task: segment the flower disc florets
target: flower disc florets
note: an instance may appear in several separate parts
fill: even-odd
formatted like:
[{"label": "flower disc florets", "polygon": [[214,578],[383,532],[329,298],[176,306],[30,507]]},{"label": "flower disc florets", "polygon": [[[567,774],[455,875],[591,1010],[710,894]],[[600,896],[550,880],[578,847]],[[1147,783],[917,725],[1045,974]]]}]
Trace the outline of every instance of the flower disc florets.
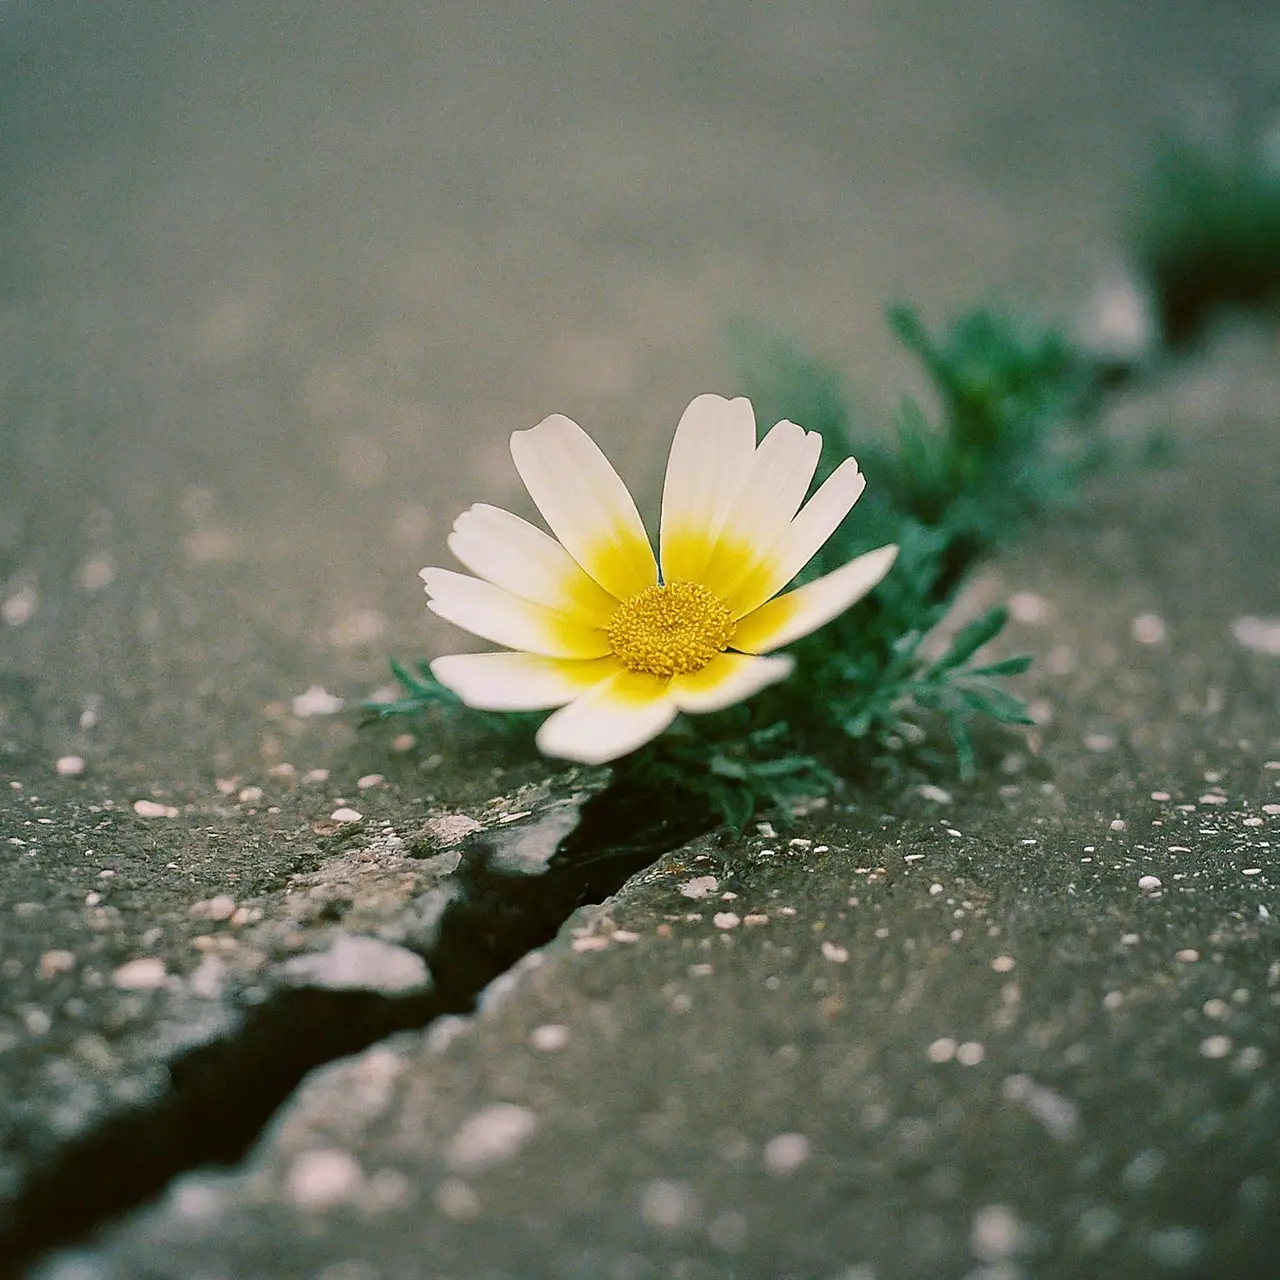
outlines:
[{"label": "flower disc florets", "polygon": [[630,671],[668,678],[698,671],[729,646],[735,627],[730,610],[709,590],[697,583],[677,581],[648,587],[618,607],[607,628],[614,655]]}]

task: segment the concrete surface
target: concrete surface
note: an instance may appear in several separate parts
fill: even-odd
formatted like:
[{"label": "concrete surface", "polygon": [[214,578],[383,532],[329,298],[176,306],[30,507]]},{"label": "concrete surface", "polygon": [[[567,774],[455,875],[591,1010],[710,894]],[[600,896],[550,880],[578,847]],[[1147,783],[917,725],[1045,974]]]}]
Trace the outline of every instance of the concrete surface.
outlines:
[{"label": "concrete surface", "polygon": [[[781,837],[685,847],[571,926],[473,1019],[405,1033],[307,1082],[238,1172],[188,1175],[158,1204],[74,1246],[84,1224],[121,1214],[190,1158],[234,1159],[305,1069],[467,1003],[473,986],[546,937],[582,886],[509,899],[467,880],[469,942],[450,951],[467,975],[440,997],[438,912],[462,818],[518,831],[599,778],[552,776],[507,744],[458,739],[438,725],[356,732],[353,705],[384,682],[385,654],[433,654],[454,640],[423,608],[416,576],[467,501],[518,502],[507,433],[561,409],[595,431],[646,500],[654,499],[668,432],[691,394],[729,386],[722,326],[734,312],[781,323],[846,363],[870,402],[891,403],[914,376],[879,323],[881,302],[906,295],[933,313],[993,290],[1068,312],[1119,269],[1121,215],[1156,134],[1262,110],[1275,94],[1276,17],[1268,8],[969,3],[923,15],[892,6],[167,6],[7,4],[0,12],[0,424],[0,766],[6,775],[0,891],[0,1215],[15,1250],[69,1244],[43,1276],[823,1276],[1246,1275],[1276,1244],[1275,829],[1278,677],[1265,620],[1278,615],[1274,333],[1231,333],[1112,416],[1121,434],[1168,420],[1182,449],[1175,469],[1118,474],[974,585],[969,605],[1013,596],[1041,726],[1025,739],[990,737],[985,781],[867,779]],[[689,899],[679,887],[710,874],[717,898]],[[178,1103],[203,1098],[203,1136]]]}]

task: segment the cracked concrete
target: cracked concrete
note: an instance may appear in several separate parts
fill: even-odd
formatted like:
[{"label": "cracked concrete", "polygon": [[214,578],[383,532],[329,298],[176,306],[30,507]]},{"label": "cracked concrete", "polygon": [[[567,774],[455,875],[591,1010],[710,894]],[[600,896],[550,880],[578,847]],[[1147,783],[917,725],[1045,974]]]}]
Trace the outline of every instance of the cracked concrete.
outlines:
[{"label": "cracked concrete", "polygon": [[[973,582],[965,608],[1011,599],[1038,727],[1023,736],[986,735],[981,784],[918,771],[865,778],[791,828],[680,847],[491,985],[473,1018],[464,982],[500,972],[601,885],[530,874],[525,909],[500,888],[451,897],[465,866],[525,857],[520,834],[598,783],[435,723],[356,732],[354,707],[384,683],[385,656],[440,652],[457,639],[423,610],[416,569],[441,558],[448,522],[468,500],[520,503],[504,451],[508,432],[563,409],[594,430],[651,510],[668,431],[692,393],[732,389],[720,344],[732,313],[780,322],[847,365],[867,399],[891,403],[915,375],[879,323],[883,299],[910,296],[932,314],[995,290],[1068,314],[1117,272],[1119,221],[1154,137],[1264,110],[1274,99],[1274,16],[1260,8],[973,3],[925,11],[884,4],[523,10],[519,15],[396,3],[293,12],[222,2],[136,19],[114,4],[7,5],[0,19],[0,111],[7,143],[0,256],[0,821],[0,1205],[46,1185],[38,1239],[54,1244],[107,1217],[108,1227],[40,1265],[42,1278],[270,1276],[357,1280],[423,1275],[978,1277],[1245,1274],[1275,1247],[1277,709],[1276,373],[1273,329],[1229,331],[1108,416],[1123,440],[1167,424],[1181,451],[1174,468],[1117,473]],[[470,902],[465,947],[441,939],[442,920]],[[138,1192],[187,1169],[156,1205],[132,1213]],[[190,1098],[205,1099],[202,1155],[193,1156]]]}]

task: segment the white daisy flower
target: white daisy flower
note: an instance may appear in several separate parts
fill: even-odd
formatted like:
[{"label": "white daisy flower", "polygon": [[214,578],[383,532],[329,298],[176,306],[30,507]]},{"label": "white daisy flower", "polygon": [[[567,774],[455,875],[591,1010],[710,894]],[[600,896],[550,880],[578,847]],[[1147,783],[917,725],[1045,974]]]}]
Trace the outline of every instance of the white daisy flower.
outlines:
[{"label": "white daisy flower", "polygon": [[659,567],[632,497],[602,452],[576,423],[559,414],[511,437],[511,452],[519,474],[554,538],[509,512],[479,503],[457,518],[448,547],[474,577],[432,566],[421,571],[433,612],[508,651],[444,656],[430,663],[433,675],[473,708],[508,711],[557,709],[541,726],[536,740],[543,753],[594,765],[624,756],[661,733],[678,714],[721,710],[788,676],[794,665],[790,656],[767,656],[831,620],[881,582],[898,552],[892,544],[859,556],[833,572],[779,596],[839,525],[866,485],[853,458],[843,461],[802,507],[819,458],[821,437],[788,421],[778,422],[758,445],[751,402],[708,394],[695,398],[680,419],[669,455],[662,502]]}]

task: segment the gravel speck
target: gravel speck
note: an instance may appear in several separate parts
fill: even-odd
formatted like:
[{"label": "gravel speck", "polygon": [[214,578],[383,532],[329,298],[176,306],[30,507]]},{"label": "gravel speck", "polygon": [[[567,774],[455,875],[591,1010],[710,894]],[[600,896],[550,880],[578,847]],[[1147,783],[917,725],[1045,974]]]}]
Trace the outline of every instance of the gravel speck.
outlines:
[{"label": "gravel speck", "polygon": [[560,1024],[543,1024],[533,1029],[529,1036],[529,1042],[532,1047],[542,1052],[552,1052],[560,1050],[568,1044],[571,1035],[570,1030],[567,1026]]},{"label": "gravel speck", "polygon": [[311,1211],[322,1211],[342,1202],[354,1200],[363,1188],[364,1176],[360,1165],[353,1155],[342,1149],[321,1149],[303,1152],[294,1159],[286,1177],[286,1191],[293,1203],[300,1208]]},{"label": "gravel speck", "polygon": [[112,984],[122,990],[152,990],[164,986],[167,976],[166,964],[162,959],[155,957],[140,957],[125,963],[117,968],[112,975]]},{"label": "gravel speck", "polygon": [[532,1136],[538,1126],[538,1118],[532,1110],[515,1104],[497,1103],[483,1108],[465,1120],[447,1146],[446,1157],[452,1168],[464,1171],[475,1171],[505,1162],[515,1157]]},{"label": "gravel speck", "polygon": [[767,1171],[777,1176],[787,1176],[793,1173],[810,1157],[810,1142],[804,1134],[788,1132],[776,1135],[766,1143],[763,1152],[763,1161]]},{"label": "gravel speck", "polygon": [[173,818],[178,816],[179,811],[176,807],[145,799],[141,799],[134,802],[133,809],[138,816],[149,818]]},{"label": "gravel speck", "polygon": [[332,715],[342,710],[345,701],[341,698],[330,694],[320,685],[312,685],[304,693],[293,697],[291,705],[294,716],[301,718]]},{"label": "gravel speck", "polygon": [[1205,1038],[1200,1045],[1200,1052],[1203,1057],[1212,1060],[1225,1058],[1231,1051],[1233,1046],[1231,1038],[1225,1035],[1217,1034]]}]

